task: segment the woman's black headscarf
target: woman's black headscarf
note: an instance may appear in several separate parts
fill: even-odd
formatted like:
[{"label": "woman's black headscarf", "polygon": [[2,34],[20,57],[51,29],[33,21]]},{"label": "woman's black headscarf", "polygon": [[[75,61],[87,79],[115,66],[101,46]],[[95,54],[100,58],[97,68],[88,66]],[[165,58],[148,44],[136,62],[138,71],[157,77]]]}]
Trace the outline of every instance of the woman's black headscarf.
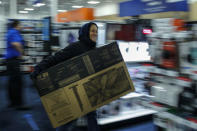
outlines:
[{"label": "woman's black headscarf", "polygon": [[79,38],[78,39],[86,44],[88,44],[88,46],[96,47],[94,46],[96,46],[96,42],[92,41],[90,38],[89,34],[91,25],[96,25],[97,29],[98,27],[95,23],[91,22],[90,22],[85,24],[80,28],[79,33]]}]

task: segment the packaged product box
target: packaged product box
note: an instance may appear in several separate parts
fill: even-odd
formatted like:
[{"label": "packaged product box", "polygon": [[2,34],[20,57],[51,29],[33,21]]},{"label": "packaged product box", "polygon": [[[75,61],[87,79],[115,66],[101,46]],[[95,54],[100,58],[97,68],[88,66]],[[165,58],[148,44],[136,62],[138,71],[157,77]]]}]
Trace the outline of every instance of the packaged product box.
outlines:
[{"label": "packaged product box", "polygon": [[118,46],[116,42],[95,49],[78,56],[70,59],[48,69],[40,74],[35,82],[38,91],[43,105],[54,128],[67,123],[92,111],[96,110],[96,109],[133,91],[134,91],[134,87],[129,75],[126,65],[124,62]]},{"label": "packaged product box", "polygon": [[179,56],[180,68],[180,72],[186,74],[190,74],[190,75],[194,73],[192,72],[197,70],[197,43],[196,45],[197,41],[189,41],[187,42],[183,42],[179,43]]}]

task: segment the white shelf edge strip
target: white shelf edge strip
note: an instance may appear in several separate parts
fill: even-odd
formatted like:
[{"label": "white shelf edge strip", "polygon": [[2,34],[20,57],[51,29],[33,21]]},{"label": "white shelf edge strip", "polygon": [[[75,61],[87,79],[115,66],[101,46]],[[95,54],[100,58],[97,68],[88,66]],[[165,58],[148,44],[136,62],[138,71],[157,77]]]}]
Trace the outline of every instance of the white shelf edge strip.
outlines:
[{"label": "white shelf edge strip", "polygon": [[98,123],[99,125],[103,125],[107,124],[121,121],[130,119],[135,118],[146,115],[157,113],[158,112],[153,110],[147,109],[142,109],[134,111],[133,111],[129,113],[125,114],[122,114],[106,118],[102,118],[98,119]]}]

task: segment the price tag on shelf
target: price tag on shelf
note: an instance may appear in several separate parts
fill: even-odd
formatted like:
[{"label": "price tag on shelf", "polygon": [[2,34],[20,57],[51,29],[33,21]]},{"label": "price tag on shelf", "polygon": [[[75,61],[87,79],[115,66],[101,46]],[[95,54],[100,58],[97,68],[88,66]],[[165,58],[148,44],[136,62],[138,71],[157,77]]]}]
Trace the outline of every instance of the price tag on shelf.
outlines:
[{"label": "price tag on shelf", "polygon": [[195,123],[180,117],[175,115],[171,115],[170,119],[171,117],[171,120],[173,120],[178,123],[189,127],[195,129],[197,129],[197,124]]},{"label": "price tag on shelf", "polygon": [[151,66],[147,68],[147,71],[152,73],[153,72],[154,74],[154,66]]},{"label": "price tag on shelf", "polygon": [[167,73],[165,69],[160,69],[161,74],[160,72],[160,74],[165,75],[167,75]]},{"label": "price tag on shelf", "polygon": [[161,72],[160,68],[155,67],[157,68],[155,68],[155,73],[160,74],[161,74]]},{"label": "price tag on shelf", "polygon": [[167,70],[166,73],[166,75],[173,77],[177,77],[178,76],[178,72],[169,70]]},{"label": "price tag on shelf", "polygon": [[7,69],[6,66],[0,66],[0,70],[4,70],[3,71]]},{"label": "price tag on shelf", "polygon": [[187,120],[182,121],[184,122],[184,124],[188,126],[193,128],[193,126],[192,122],[191,122]]},{"label": "price tag on shelf", "polygon": [[142,66],[141,69],[143,72],[149,72],[149,67]]},{"label": "price tag on shelf", "polygon": [[183,87],[191,87],[192,82],[191,79],[178,77],[176,81],[177,83],[177,85],[179,85]]},{"label": "price tag on shelf", "polygon": [[163,112],[162,115],[163,116],[166,118],[170,118],[170,113],[166,112]]},{"label": "price tag on shelf", "polygon": [[184,125],[196,130],[197,130],[197,123],[195,123],[186,119],[183,118],[167,112],[161,112],[159,113],[158,113],[154,116],[157,116],[159,118],[167,118],[181,125]]},{"label": "price tag on shelf", "polygon": [[197,71],[193,71],[191,75],[191,79],[196,80],[197,80]]},{"label": "price tag on shelf", "polygon": [[149,72],[154,73],[155,73],[155,68],[157,67],[153,66],[150,68],[149,67]]}]

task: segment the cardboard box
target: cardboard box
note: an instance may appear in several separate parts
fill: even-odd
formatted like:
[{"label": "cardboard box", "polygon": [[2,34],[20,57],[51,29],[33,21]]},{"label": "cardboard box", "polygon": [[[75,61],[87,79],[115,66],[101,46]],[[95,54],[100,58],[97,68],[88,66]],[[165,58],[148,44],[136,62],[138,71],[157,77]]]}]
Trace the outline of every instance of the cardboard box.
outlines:
[{"label": "cardboard box", "polygon": [[108,45],[92,50],[81,55],[68,60],[48,69],[40,74],[35,82],[43,104],[46,111],[53,126],[53,127],[57,127],[67,123],[92,111],[96,110],[97,108],[109,103],[130,92],[134,91],[134,87],[129,75],[127,68],[124,62],[119,49],[117,43],[113,43]]}]

